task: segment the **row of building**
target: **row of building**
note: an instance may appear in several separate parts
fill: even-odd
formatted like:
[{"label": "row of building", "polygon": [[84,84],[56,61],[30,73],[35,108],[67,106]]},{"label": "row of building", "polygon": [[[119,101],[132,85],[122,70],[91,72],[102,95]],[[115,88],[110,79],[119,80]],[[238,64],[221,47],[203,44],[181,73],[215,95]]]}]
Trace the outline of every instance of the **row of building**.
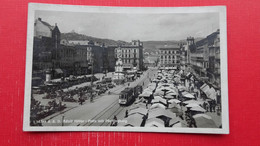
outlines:
[{"label": "row of building", "polygon": [[54,77],[58,77],[72,75],[81,75],[93,73],[102,73],[111,72],[115,70],[115,65],[119,55],[123,62],[123,67],[124,71],[132,69],[134,67],[139,70],[144,70],[143,61],[143,44],[139,40],[135,40],[130,43],[121,45],[108,46],[104,44],[97,43],[90,40],[69,40],[61,39],[61,33],[57,25],[53,26],[39,18],[35,20],[34,29],[33,59],[33,73],[37,74],[37,73],[41,72],[43,73],[47,70],[51,70]]},{"label": "row of building", "polygon": [[191,71],[195,74],[202,80],[207,82],[216,88],[220,88],[220,40],[219,35],[220,31],[218,30],[209,35],[205,38],[199,41],[195,42],[194,38],[192,37],[188,37],[187,39],[187,43],[183,44],[176,45],[166,46],[159,48],[159,52],[160,68],[169,68],[187,70]]}]

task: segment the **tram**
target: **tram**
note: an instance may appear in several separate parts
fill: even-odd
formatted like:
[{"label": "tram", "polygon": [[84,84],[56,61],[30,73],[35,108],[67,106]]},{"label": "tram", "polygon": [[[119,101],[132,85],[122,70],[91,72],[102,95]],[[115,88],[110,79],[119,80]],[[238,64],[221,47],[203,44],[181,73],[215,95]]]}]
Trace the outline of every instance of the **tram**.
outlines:
[{"label": "tram", "polygon": [[142,86],[140,85],[138,85],[134,87],[128,87],[124,89],[124,90],[120,92],[119,99],[119,104],[122,105],[128,105],[134,101],[138,96],[138,95],[142,93]]}]

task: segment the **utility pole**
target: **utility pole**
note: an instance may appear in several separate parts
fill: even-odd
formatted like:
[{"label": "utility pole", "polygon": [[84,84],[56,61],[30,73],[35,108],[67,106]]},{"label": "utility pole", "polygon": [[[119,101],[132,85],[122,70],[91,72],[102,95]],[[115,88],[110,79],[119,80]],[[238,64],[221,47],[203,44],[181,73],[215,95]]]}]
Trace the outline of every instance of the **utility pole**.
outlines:
[{"label": "utility pole", "polygon": [[92,57],[91,62],[92,60],[91,64],[92,62],[91,76],[91,103],[93,100],[93,84],[94,70],[93,72],[94,68],[94,65],[93,67],[94,63],[94,58],[93,49],[91,53],[91,59]]}]

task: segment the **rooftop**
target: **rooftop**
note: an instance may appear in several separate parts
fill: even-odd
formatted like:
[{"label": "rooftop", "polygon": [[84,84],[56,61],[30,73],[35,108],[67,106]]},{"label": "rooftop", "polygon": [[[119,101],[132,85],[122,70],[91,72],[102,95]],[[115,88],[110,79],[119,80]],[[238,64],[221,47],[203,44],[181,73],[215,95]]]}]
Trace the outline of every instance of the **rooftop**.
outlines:
[{"label": "rooftop", "polygon": [[180,48],[180,46],[176,44],[177,45],[165,45],[159,48],[159,50],[179,50]]}]

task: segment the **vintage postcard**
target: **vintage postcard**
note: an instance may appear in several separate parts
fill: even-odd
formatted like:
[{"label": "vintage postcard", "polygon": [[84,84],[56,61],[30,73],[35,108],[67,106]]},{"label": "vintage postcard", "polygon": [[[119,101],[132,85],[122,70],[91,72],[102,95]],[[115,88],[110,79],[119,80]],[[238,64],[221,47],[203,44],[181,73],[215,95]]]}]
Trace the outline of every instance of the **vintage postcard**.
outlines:
[{"label": "vintage postcard", "polygon": [[229,134],[228,108],[227,52],[226,6],[194,7],[110,7],[59,5],[30,3],[28,13],[27,45],[24,113],[23,131],[116,131],[149,132],[201,133]]}]

